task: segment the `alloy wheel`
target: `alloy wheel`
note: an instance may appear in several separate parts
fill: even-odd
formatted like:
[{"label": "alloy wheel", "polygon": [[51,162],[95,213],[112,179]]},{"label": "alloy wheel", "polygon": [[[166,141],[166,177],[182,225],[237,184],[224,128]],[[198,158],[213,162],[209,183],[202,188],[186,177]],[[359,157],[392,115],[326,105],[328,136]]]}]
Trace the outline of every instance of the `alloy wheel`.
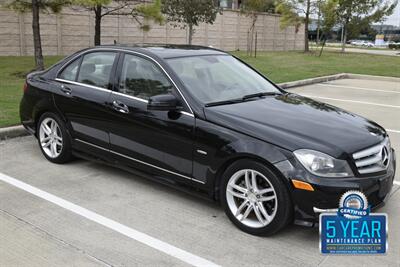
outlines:
[{"label": "alloy wheel", "polygon": [[277,196],[274,188],[272,184],[265,175],[255,170],[249,169],[245,169],[235,172],[229,180],[226,190],[226,199],[230,210],[237,220],[248,227],[257,228],[265,227],[267,225],[273,220],[276,214],[278,206]]},{"label": "alloy wheel", "polygon": [[43,150],[48,157],[53,158],[57,158],[61,153],[63,145],[63,141],[61,131],[59,126],[57,122],[52,118],[45,118],[41,123],[39,130],[39,136],[40,144]]}]

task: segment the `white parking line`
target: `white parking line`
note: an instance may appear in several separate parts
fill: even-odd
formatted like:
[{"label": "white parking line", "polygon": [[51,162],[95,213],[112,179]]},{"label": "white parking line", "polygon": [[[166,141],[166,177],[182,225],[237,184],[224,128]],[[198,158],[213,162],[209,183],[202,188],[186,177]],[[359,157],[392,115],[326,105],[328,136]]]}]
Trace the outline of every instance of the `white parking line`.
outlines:
[{"label": "white parking line", "polygon": [[394,185],[395,184],[400,186],[400,182],[398,181],[394,181]]},{"label": "white parking line", "polygon": [[32,194],[79,215],[115,231],[146,245],[180,260],[194,266],[206,266],[217,267],[219,265],[169,244],[131,228],[84,208],[51,194],[2,173],[0,173],[0,180]]},{"label": "white parking line", "polygon": [[310,95],[308,95],[300,94],[306,97],[312,98],[316,98],[330,100],[345,102],[348,102],[361,104],[372,105],[385,107],[394,108],[399,108],[400,110],[400,106],[392,105],[383,104],[377,103],[368,102],[352,100],[342,99],[331,98],[327,97],[316,96]]},{"label": "white parking line", "polygon": [[358,87],[348,86],[337,85],[328,83],[319,83],[321,84],[316,84],[318,85],[330,87],[335,87],[348,89],[363,90],[368,91],[372,91],[388,93],[395,93],[400,94],[400,91],[386,90],[375,89],[369,88]]}]

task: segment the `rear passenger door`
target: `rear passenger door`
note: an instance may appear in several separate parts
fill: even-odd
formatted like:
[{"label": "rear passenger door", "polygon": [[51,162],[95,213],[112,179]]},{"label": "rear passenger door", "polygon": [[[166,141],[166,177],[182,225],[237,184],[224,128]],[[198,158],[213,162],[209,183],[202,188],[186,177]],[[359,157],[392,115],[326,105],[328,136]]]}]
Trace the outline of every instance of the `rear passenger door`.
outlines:
[{"label": "rear passenger door", "polygon": [[87,53],[76,59],[60,71],[56,79],[58,83],[59,87],[55,95],[55,104],[67,119],[67,124],[71,130],[72,137],[82,143],[100,146],[108,149],[109,143],[108,129],[111,118],[107,104],[111,94],[112,84],[111,80],[113,76],[112,74],[117,61],[118,53],[109,51]]}]

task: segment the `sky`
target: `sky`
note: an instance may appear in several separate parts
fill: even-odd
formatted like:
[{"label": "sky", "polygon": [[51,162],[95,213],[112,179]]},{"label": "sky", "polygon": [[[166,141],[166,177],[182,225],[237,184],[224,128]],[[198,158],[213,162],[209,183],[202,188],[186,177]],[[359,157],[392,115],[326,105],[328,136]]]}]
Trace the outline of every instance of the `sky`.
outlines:
[{"label": "sky", "polygon": [[400,26],[400,2],[399,2],[393,14],[389,17],[388,17],[384,23],[384,24],[388,24],[398,26]]}]

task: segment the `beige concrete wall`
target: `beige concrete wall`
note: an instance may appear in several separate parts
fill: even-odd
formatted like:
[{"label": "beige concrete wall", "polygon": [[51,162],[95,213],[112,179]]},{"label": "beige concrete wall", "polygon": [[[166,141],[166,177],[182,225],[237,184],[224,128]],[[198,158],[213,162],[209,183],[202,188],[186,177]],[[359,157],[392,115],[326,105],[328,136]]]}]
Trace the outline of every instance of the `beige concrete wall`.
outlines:
[{"label": "beige concrete wall", "polygon": [[[92,13],[71,9],[64,9],[61,14],[41,14],[40,20],[43,51],[44,55],[66,55],[87,47],[93,46],[94,26],[94,18]],[[166,43],[185,44],[187,40],[187,30],[174,27],[170,24],[162,25],[152,25],[150,32],[143,32],[136,21],[126,16],[105,16],[102,22],[102,44],[112,44],[115,40],[120,43],[128,44],[141,43]],[[201,45],[209,45],[229,51],[238,50],[246,50],[247,44],[247,34],[251,22],[249,18],[236,11],[224,11],[223,15],[218,15],[213,25],[203,24],[196,28],[193,43]],[[32,29],[31,24],[32,18],[30,13],[20,14],[0,7],[0,55],[33,55]],[[279,16],[261,13],[255,26],[258,34],[258,50],[274,51],[291,50],[301,50],[304,46],[304,30],[300,29],[296,34],[293,26],[282,30],[279,25]]]}]

